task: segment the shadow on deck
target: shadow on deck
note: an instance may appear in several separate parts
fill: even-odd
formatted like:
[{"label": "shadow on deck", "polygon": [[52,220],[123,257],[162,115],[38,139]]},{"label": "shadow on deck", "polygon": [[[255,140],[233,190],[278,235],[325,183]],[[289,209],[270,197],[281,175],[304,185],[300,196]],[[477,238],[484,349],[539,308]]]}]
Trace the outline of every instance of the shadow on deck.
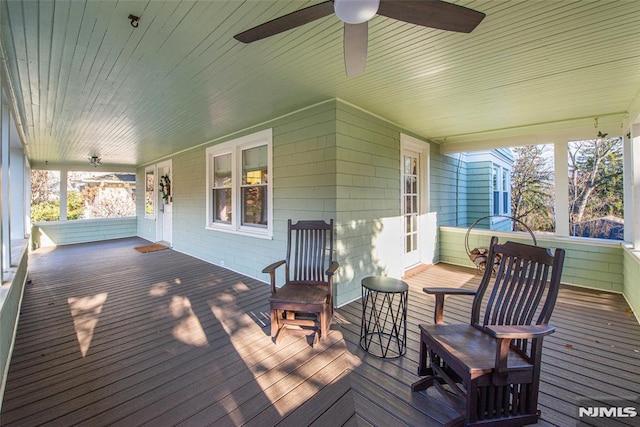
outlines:
[{"label": "shadow on deck", "polygon": [[[30,256],[30,283],[26,288],[17,336],[0,416],[0,424],[21,426],[40,425],[244,425],[441,425],[453,417],[452,409],[436,394],[411,393],[409,385],[417,379],[418,322],[431,322],[434,302],[420,291],[426,285],[476,286],[479,279],[474,270],[446,265],[434,266],[410,278],[407,355],[387,361],[368,354],[359,348],[360,301],[338,309],[328,339],[314,348],[303,337],[289,336],[276,347],[269,338],[268,285],[171,250],[141,254],[132,247],[147,243],[139,238],[39,249]],[[545,340],[540,401],[543,425],[571,426],[578,423],[578,407],[584,397],[597,398],[606,403],[620,396],[636,399],[640,388],[640,328],[620,295],[565,286],[561,292],[552,322],[559,330]],[[467,322],[470,300],[455,296],[447,300],[445,321]]]}]

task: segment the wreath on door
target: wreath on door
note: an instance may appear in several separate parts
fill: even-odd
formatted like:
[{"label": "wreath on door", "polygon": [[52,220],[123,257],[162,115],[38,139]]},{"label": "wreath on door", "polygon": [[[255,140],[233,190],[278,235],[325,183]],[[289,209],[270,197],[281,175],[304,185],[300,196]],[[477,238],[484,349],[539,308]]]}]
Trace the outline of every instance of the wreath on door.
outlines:
[{"label": "wreath on door", "polygon": [[167,204],[170,203],[171,199],[171,181],[169,175],[163,175],[160,179],[160,193],[161,191],[163,201]]}]

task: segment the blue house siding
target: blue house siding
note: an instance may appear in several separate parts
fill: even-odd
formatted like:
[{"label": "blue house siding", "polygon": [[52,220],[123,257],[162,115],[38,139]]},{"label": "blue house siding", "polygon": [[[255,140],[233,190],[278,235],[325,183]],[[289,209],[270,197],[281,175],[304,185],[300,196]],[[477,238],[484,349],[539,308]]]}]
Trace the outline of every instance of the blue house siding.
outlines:
[{"label": "blue house siding", "polygon": [[[468,226],[477,219],[491,214],[491,201],[492,191],[491,184],[492,162],[484,161],[486,162],[472,162],[468,164],[467,169],[468,171],[467,176],[468,222],[464,225]],[[478,225],[484,228],[488,222]]]},{"label": "blue house siding", "polygon": [[430,203],[431,211],[437,212],[438,218],[438,226],[443,225],[454,226],[466,223],[467,197],[467,167],[465,162],[455,157],[443,155],[439,153],[437,144],[431,144],[430,185],[430,192],[431,198]]}]

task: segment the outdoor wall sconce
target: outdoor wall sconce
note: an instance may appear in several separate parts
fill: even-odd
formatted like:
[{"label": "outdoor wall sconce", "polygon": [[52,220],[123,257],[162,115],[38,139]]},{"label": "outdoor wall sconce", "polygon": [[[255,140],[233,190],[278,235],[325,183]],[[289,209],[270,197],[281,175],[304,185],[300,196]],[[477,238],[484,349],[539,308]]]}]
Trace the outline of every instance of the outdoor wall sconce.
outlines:
[{"label": "outdoor wall sconce", "polygon": [[135,28],[137,28],[139,24],[140,17],[130,14],[127,18],[131,20],[131,26]]},{"label": "outdoor wall sconce", "polygon": [[95,167],[101,165],[101,158],[100,158],[96,156],[93,156],[88,159],[90,164]]}]

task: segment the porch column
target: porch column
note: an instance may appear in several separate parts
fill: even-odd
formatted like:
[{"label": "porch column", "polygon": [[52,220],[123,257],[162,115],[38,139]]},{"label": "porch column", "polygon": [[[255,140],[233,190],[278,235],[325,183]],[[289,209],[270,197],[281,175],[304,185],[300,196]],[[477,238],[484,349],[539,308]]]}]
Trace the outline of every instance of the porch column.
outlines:
[{"label": "porch column", "polygon": [[[635,124],[632,126],[631,137],[628,144],[628,163],[624,166],[629,166],[630,172],[624,177],[631,180],[631,196],[629,209],[625,206],[625,222],[629,221],[631,224],[631,236],[625,236],[625,240],[631,241],[635,250],[640,249],[640,124]],[[624,156],[627,157],[627,151]]]},{"label": "porch column", "polygon": [[0,135],[1,144],[0,155],[0,161],[2,166],[0,180],[0,210],[2,218],[0,228],[0,239],[2,243],[2,271],[4,280],[4,274],[10,269],[11,263],[11,249],[10,228],[9,179],[10,163],[9,140],[9,110],[8,106],[2,103],[0,106],[0,120],[1,124]]},{"label": "porch column", "polygon": [[554,142],[554,157],[555,191],[555,236],[569,236],[569,203],[568,199],[569,195],[568,178],[568,141]]},{"label": "porch column", "polygon": [[67,189],[68,181],[68,170],[65,168],[60,168],[59,172],[60,174],[59,202],[59,221],[67,221],[67,215],[68,193]]}]

